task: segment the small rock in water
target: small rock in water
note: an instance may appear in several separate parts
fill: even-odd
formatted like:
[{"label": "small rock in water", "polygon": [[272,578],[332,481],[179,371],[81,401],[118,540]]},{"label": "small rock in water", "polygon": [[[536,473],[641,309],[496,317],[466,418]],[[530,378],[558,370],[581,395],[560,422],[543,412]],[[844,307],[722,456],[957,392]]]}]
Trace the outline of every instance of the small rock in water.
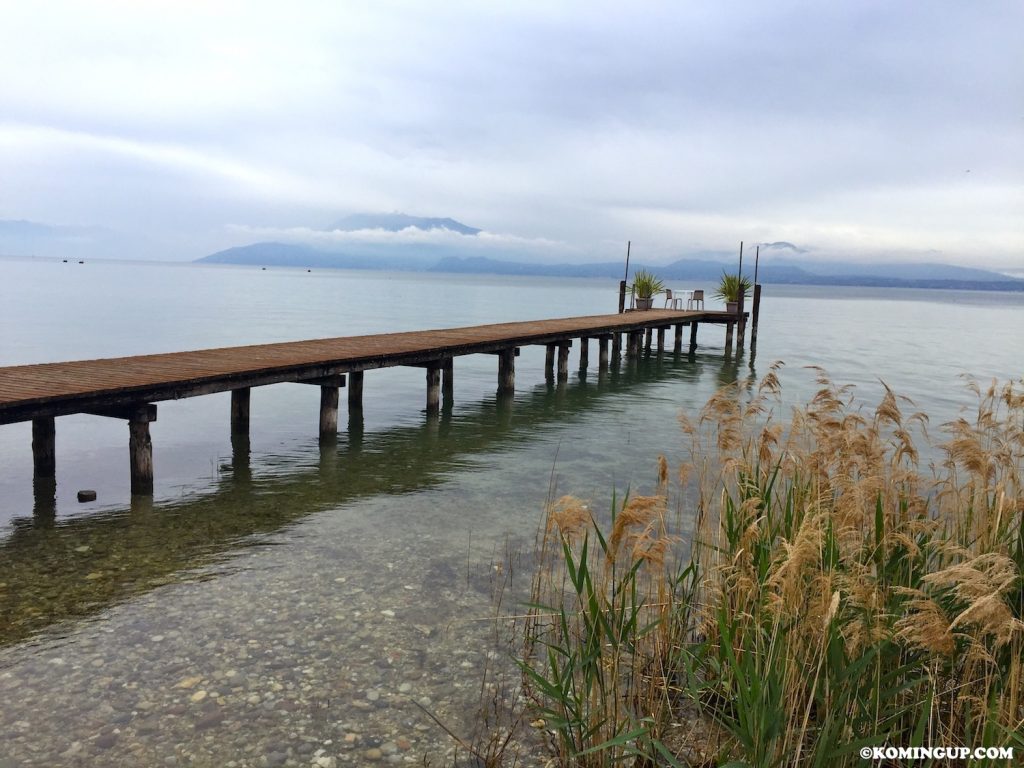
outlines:
[{"label": "small rock in water", "polygon": [[77,494],[77,498],[80,503],[95,501],[97,497],[97,491],[89,489],[91,490],[79,490]]},{"label": "small rock in water", "polygon": [[189,689],[195,687],[203,679],[201,675],[186,677],[175,685],[176,688]]},{"label": "small rock in water", "polygon": [[96,746],[102,749],[109,749],[117,743],[118,738],[118,734],[113,732],[102,734],[94,741]]},{"label": "small rock in water", "polygon": [[372,748],[365,751],[363,755],[366,760],[373,761],[380,761],[383,755],[382,751],[378,748]]},{"label": "small rock in water", "polygon": [[205,690],[200,690],[191,695],[190,700],[194,703],[198,703],[202,701],[206,698],[208,694]]},{"label": "small rock in water", "polygon": [[219,711],[214,711],[195,722],[194,726],[195,730],[203,730],[217,726],[224,720],[224,714],[218,710]]}]

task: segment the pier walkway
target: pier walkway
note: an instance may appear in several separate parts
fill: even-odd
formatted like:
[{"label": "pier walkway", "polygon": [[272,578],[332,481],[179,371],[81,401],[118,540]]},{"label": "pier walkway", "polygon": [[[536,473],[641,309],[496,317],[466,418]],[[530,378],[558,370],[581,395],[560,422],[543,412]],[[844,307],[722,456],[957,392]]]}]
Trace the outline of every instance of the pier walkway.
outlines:
[{"label": "pier walkway", "polygon": [[515,359],[519,346],[546,345],[546,371],[557,378],[567,379],[569,350],[574,339],[580,339],[580,370],[588,366],[589,339],[598,340],[599,368],[603,370],[623,353],[631,357],[652,346],[653,333],[657,333],[657,349],[665,350],[665,332],[674,327],[673,351],[682,352],[684,326],[689,326],[689,350],[694,352],[699,324],[726,325],[726,350],[731,352],[734,326],[746,317],[722,312],[655,309],[604,315],[312,340],[105,359],[0,367],[0,424],[31,421],[35,481],[47,481],[55,476],[55,417],[84,412],[128,421],[132,494],[152,494],[153,466],[149,423],[156,420],[156,402],[228,391],[232,391],[231,434],[248,434],[250,388],[288,381],[321,386],[320,431],[322,439],[336,434],[339,388],[347,385],[350,416],[358,415],[362,409],[363,371],[392,366],[413,366],[426,368],[428,416],[439,413],[442,392],[447,400],[452,396],[453,357],[490,352],[498,357],[498,393],[513,392]]}]

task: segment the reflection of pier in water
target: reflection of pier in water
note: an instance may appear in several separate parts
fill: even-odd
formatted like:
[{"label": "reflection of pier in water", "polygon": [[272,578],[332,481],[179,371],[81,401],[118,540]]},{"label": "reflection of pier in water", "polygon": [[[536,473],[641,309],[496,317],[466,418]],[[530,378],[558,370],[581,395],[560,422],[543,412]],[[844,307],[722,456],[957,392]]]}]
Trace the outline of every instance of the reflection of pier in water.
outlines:
[{"label": "reflection of pier in water", "polygon": [[0,644],[14,643],[59,622],[87,617],[150,589],[175,581],[181,572],[211,565],[243,548],[260,544],[252,538],[273,533],[314,513],[354,500],[380,494],[400,494],[438,486],[472,454],[525,444],[535,438],[538,426],[572,424],[605,398],[667,380],[695,381],[712,369],[719,383],[735,381],[740,367],[733,357],[665,354],[647,357],[598,375],[582,373],[569,384],[551,381],[520,394],[492,397],[453,417],[450,399],[436,416],[429,416],[420,424],[366,434],[357,422],[334,442],[320,442],[318,466],[254,473],[249,465],[247,438],[236,439],[233,457],[210,491],[192,499],[154,503],[150,497],[134,497],[130,507],[58,522],[46,514],[14,519],[12,534],[0,544]]}]

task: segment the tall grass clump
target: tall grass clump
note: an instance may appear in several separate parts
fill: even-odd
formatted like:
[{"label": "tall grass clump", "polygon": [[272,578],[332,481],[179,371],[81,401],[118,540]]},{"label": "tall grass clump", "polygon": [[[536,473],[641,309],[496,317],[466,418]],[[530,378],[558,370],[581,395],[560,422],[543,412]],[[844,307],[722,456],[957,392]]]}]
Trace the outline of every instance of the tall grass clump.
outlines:
[{"label": "tall grass clump", "polygon": [[[526,628],[527,644],[523,666],[526,690],[533,695],[542,720],[536,723],[553,733],[552,749],[561,765],[604,766],[630,759],[673,758],[658,737],[669,703],[668,670],[660,664],[671,656],[672,643],[665,618],[671,614],[674,597],[671,580],[666,579],[666,560],[674,543],[666,524],[666,495],[661,492],[652,496],[634,496],[619,504],[613,500],[610,527],[607,536],[581,500],[566,496],[549,505],[538,574],[534,582],[534,602]],[[665,488],[667,465],[662,461],[661,491]]]},{"label": "tall grass clump", "polygon": [[[665,522],[669,496],[664,467],[657,494],[618,505],[609,533],[573,500],[563,500],[549,509],[548,539],[561,560],[540,572],[525,669],[535,695],[550,721],[562,765],[610,765],[632,755],[636,765],[706,762],[760,767],[858,765],[862,747],[1013,747],[1024,754],[1024,398],[1020,383],[977,388],[977,412],[941,426],[941,440],[929,441],[925,414],[904,412],[910,403],[886,388],[876,408],[866,409],[819,371],[819,389],[810,402],[780,421],[778,364],[752,393],[733,386],[719,391],[695,418],[681,420],[691,443],[691,460],[680,470],[681,511],[694,522],[686,561],[672,560],[673,538]],[[685,721],[694,724],[685,739],[668,726]]]}]

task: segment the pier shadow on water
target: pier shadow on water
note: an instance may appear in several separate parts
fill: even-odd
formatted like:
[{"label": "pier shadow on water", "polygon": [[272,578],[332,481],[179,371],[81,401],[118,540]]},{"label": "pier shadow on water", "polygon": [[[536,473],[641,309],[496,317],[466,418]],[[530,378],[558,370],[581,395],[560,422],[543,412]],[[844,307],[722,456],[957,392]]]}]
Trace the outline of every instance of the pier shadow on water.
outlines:
[{"label": "pier shadow on water", "polygon": [[[0,542],[0,647],[18,643],[40,633],[58,637],[78,622],[155,588],[180,581],[214,578],[242,550],[274,545],[274,536],[313,514],[367,497],[412,493],[439,486],[455,474],[472,469],[474,456],[484,452],[503,452],[537,439],[538,431],[574,424],[619,395],[642,396],[646,388],[677,381],[684,386],[712,376],[718,384],[731,383],[740,375],[741,358],[701,355],[650,354],[639,360],[624,360],[606,372],[572,373],[566,383],[547,382],[507,397],[494,396],[456,410],[447,401],[439,417],[424,419],[420,424],[369,432],[358,422],[348,424],[333,442],[310,441],[303,460],[292,455],[261,460],[258,471],[251,468],[248,438],[234,439],[232,456],[222,457],[217,475],[206,492],[179,500],[154,503],[150,497],[134,497],[130,506],[62,520],[37,501],[35,514],[14,518],[10,535]],[[48,489],[38,489],[45,500]]]}]

